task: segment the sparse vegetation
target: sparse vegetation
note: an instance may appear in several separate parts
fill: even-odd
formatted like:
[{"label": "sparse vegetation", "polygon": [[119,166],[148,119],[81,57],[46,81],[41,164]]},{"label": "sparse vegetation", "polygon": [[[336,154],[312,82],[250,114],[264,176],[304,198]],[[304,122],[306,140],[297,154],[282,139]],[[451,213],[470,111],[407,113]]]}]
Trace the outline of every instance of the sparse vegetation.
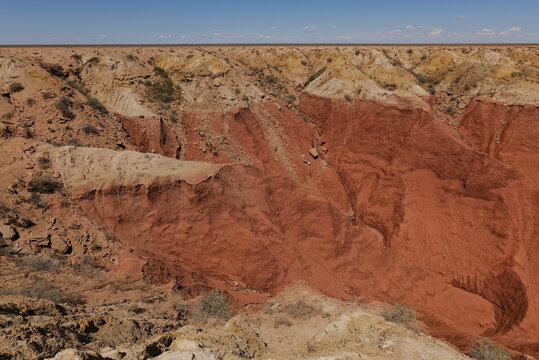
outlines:
[{"label": "sparse vegetation", "polygon": [[292,94],[289,94],[287,97],[287,102],[290,104],[294,103],[296,100],[296,96]]},{"label": "sparse vegetation", "polygon": [[42,91],[42,96],[44,100],[46,100],[51,99],[56,97],[56,95],[55,94],[51,92],[45,92],[47,91],[43,92]]},{"label": "sparse vegetation", "polygon": [[85,64],[96,64],[101,60],[97,57],[93,57],[91,58],[87,61],[86,62]]},{"label": "sparse vegetation", "polygon": [[31,283],[24,283],[20,285],[19,289],[14,292],[17,294],[32,298],[48,300],[55,303],[71,302],[72,303],[80,302],[80,300],[75,297],[66,295],[61,289],[61,288],[54,284],[44,280],[40,278],[34,278]]},{"label": "sparse vegetation", "polygon": [[427,55],[423,54],[420,59],[423,61],[427,59]]},{"label": "sparse vegetation", "polygon": [[134,61],[138,59],[135,55],[131,54],[129,54],[125,57],[130,61]]},{"label": "sparse vegetation", "polygon": [[382,312],[382,316],[385,320],[396,323],[401,324],[405,326],[414,325],[416,322],[416,314],[414,309],[405,305],[399,304],[395,304],[391,307],[384,308]]},{"label": "sparse vegetation", "polygon": [[36,104],[36,100],[32,98],[27,98],[25,102],[27,106],[34,106]]},{"label": "sparse vegetation", "polygon": [[346,101],[351,102],[352,100],[352,96],[349,94],[345,94],[344,97]]},{"label": "sparse vegetation", "polygon": [[306,88],[312,81],[316,80],[319,76],[323,74],[323,73],[326,69],[325,65],[324,67],[319,70],[308,78],[308,79],[303,86],[303,88]]},{"label": "sparse vegetation", "polygon": [[159,67],[154,67],[154,72],[161,77],[161,80],[153,83],[151,82],[147,82],[146,85],[148,88],[149,95],[153,98],[162,102],[167,103],[180,98],[181,96],[181,89],[175,88],[173,83],[168,76],[165,70]]},{"label": "sparse vegetation", "polygon": [[70,86],[78,91],[83,94],[87,94],[87,90],[84,88],[83,84],[77,81],[73,80],[67,80],[67,82]]},{"label": "sparse vegetation", "polygon": [[217,289],[213,289],[203,297],[200,304],[201,310],[208,315],[218,317],[227,318],[230,316],[230,312],[229,308],[227,304],[228,296],[227,294]]},{"label": "sparse vegetation", "polygon": [[301,64],[304,66],[307,66],[308,64],[309,63],[305,60],[301,60]]},{"label": "sparse vegetation", "polygon": [[25,125],[23,128],[25,132],[25,136],[28,140],[29,139],[34,137],[34,134],[32,130],[29,126]]},{"label": "sparse vegetation", "polygon": [[10,84],[9,88],[9,92],[14,93],[19,92],[23,90],[24,90],[24,86],[21,84],[17,82]]},{"label": "sparse vegetation", "polygon": [[312,317],[316,312],[315,308],[308,304],[304,301],[300,300],[295,303],[296,304],[291,304],[286,307],[286,311],[292,316],[296,318],[306,319]]},{"label": "sparse vegetation", "polygon": [[424,84],[428,82],[428,80],[424,75],[417,73],[416,73],[413,71],[411,71],[411,74],[422,84]]},{"label": "sparse vegetation", "polygon": [[468,354],[472,358],[480,360],[510,360],[512,355],[502,347],[485,339],[483,340],[478,340]]},{"label": "sparse vegetation", "polygon": [[271,74],[270,75],[266,75],[265,78],[264,77],[266,83],[270,84],[274,84],[278,82],[278,78],[275,76]]},{"label": "sparse vegetation", "polygon": [[56,63],[57,64],[51,64],[47,66],[46,65],[46,69],[51,75],[56,76],[61,78],[65,78],[67,77],[62,66],[60,64]]},{"label": "sparse vegetation", "polygon": [[51,255],[31,255],[24,257],[24,263],[33,269],[43,271],[53,271],[61,267],[62,265],[61,261]]},{"label": "sparse vegetation", "polygon": [[41,169],[47,169],[50,167],[51,163],[49,158],[42,156],[38,158],[38,164]]},{"label": "sparse vegetation", "polygon": [[80,54],[72,54],[71,57],[77,61],[80,62],[82,61],[82,58]]},{"label": "sparse vegetation", "polygon": [[77,147],[82,146],[82,145],[77,138],[70,138],[69,140],[68,138],[67,145],[68,145]]},{"label": "sparse vegetation", "polygon": [[278,316],[280,317],[277,317],[274,323],[274,327],[278,327],[283,326],[289,327],[293,325],[293,322],[289,319],[288,318],[283,316]]},{"label": "sparse vegetation", "polygon": [[107,109],[106,108],[98,99],[94,97],[88,96],[87,99],[87,104],[91,106],[93,108],[104,114],[108,113]]},{"label": "sparse vegetation", "polygon": [[327,60],[328,63],[330,63],[334,60],[330,57],[328,57]]},{"label": "sparse vegetation", "polygon": [[45,175],[35,176],[29,181],[27,189],[31,192],[44,193],[53,193],[60,188],[60,184],[54,180],[51,176]]},{"label": "sparse vegetation", "polygon": [[32,193],[29,199],[28,198],[28,202],[32,204],[38,208],[47,208],[47,204],[43,201],[40,195],[36,193]]},{"label": "sparse vegetation", "polygon": [[72,119],[76,116],[75,115],[71,110],[72,104],[71,100],[68,97],[64,96],[58,100],[55,105],[56,108],[61,112],[62,116],[63,116],[68,119]]},{"label": "sparse vegetation", "polygon": [[87,124],[83,126],[82,130],[86,135],[91,134],[98,135],[99,133],[98,129],[93,125],[91,124]]}]

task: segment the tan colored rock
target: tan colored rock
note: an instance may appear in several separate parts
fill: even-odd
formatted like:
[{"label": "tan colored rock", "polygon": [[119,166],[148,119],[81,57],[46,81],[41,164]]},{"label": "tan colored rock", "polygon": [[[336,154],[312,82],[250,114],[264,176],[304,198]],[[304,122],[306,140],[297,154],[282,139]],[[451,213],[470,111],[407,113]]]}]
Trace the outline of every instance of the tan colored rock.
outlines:
[{"label": "tan colored rock", "polygon": [[64,254],[68,251],[70,247],[62,237],[58,235],[55,234],[50,237],[50,245],[52,249],[59,253]]},{"label": "tan colored rock", "polygon": [[315,149],[314,147],[309,150],[309,154],[315,159],[317,159],[319,156],[319,154],[316,148]]},{"label": "tan colored rock", "polygon": [[4,239],[5,240],[13,240],[16,238],[17,234],[16,232],[11,226],[7,225],[0,225],[0,237]]},{"label": "tan colored rock", "polygon": [[39,231],[30,231],[26,237],[28,244],[29,242],[32,246],[39,247],[49,247],[50,245],[50,236],[47,232]]}]

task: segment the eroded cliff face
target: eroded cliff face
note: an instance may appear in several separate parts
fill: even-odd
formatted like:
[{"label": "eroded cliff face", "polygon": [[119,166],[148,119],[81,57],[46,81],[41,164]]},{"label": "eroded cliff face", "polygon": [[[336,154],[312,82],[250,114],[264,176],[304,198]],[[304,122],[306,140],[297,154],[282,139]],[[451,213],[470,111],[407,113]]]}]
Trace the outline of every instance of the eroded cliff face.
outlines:
[{"label": "eroded cliff face", "polygon": [[[38,147],[35,158],[47,153],[66,188],[87,217],[111,233],[123,246],[111,271],[173,286],[188,297],[212,287],[228,291],[234,304],[252,311],[290,284],[303,281],[331,297],[405,303],[417,309],[432,335],[444,337],[465,350],[476,337],[487,336],[517,351],[539,355],[539,307],[538,160],[537,55],[531,50],[481,48],[466,52],[455,49],[370,49],[260,49],[260,54],[224,48],[201,54],[199,49],[177,50],[162,54],[141,48],[137,60],[116,60],[115,66],[85,64],[78,74],[105,104],[112,104],[104,88],[118,89],[118,75],[146,110],[141,114],[118,107],[103,120],[103,138],[83,137],[83,143],[94,148]],[[151,90],[136,85],[146,69],[143,59],[167,72],[155,80],[182,85],[182,99],[167,110],[147,99]],[[133,71],[133,85],[125,79]],[[70,132],[58,130],[64,138]],[[116,50],[110,58],[120,58]]]}]

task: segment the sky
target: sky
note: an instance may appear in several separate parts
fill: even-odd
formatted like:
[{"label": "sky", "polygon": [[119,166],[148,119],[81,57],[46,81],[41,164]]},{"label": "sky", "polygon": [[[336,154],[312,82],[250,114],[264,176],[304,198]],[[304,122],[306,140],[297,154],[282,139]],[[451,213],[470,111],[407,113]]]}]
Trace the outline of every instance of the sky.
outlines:
[{"label": "sky", "polygon": [[487,1],[465,0],[371,0],[367,1],[321,0],[209,0],[205,1],[139,0],[0,0],[0,44],[132,44],[165,43],[169,44],[210,43],[470,43],[538,43],[539,25],[539,0],[493,0]]}]

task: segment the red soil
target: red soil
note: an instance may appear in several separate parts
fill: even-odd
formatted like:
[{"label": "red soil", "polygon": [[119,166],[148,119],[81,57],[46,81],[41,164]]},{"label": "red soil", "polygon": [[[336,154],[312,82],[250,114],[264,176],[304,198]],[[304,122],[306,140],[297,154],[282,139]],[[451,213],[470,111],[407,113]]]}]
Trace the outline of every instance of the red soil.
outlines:
[{"label": "red soil", "polygon": [[[531,354],[539,355],[539,268],[537,164],[538,160],[537,108],[530,106],[508,106],[484,102],[472,102],[464,114],[460,130],[465,140],[439,122],[429,110],[400,108],[369,101],[349,102],[303,94],[299,108],[314,124],[305,121],[286,108],[272,102],[224,114],[206,114],[215,133],[226,134],[226,145],[216,145],[212,161],[228,164],[215,177],[197,184],[178,183],[108,189],[80,196],[79,203],[86,212],[114,234],[141,262],[143,277],[156,282],[174,281],[188,294],[208,286],[229,290],[239,303],[254,303],[301,279],[331,296],[346,298],[355,296],[405,303],[419,310],[432,335],[444,337],[464,348],[478,335],[490,336],[508,346]],[[144,131],[133,119],[121,121],[141,150],[151,149],[176,158],[174,153],[163,148],[162,131]],[[209,155],[197,150],[205,140],[197,130],[201,114],[184,114],[187,142],[181,158],[207,160]],[[316,160],[307,153],[314,144],[321,156]],[[152,142],[159,135],[159,145]]]},{"label": "red soil", "polygon": [[118,119],[137,147],[139,151],[144,152],[156,153],[170,157],[179,158],[179,155],[181,147],[178,139],[174,131],[167,127],[160,118],[151,118],[149,119],[128,117],[117,114]]}]

